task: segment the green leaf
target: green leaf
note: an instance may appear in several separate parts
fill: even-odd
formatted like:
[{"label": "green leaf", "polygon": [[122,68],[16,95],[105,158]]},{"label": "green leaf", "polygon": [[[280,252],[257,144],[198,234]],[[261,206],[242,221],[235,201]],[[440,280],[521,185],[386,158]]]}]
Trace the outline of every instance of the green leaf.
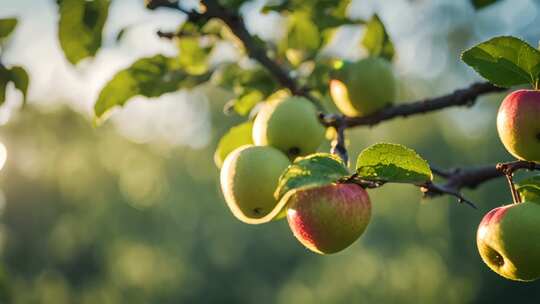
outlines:
[{"label": "green leaf", "polygon": [[373,17],[367,22],[364,35],[361,41],[361,45],[367,50],[369,56],[373,56],[382,57],[390,61],[391,61],[395,53],[394,47],[392,42],[385,28],[383,23],[377,15],[373,15]]},{"label": "green leaf", "polygon": [[27,73],[22,67],[18,66],[15,66],[11,68],[11,80],[14,84],[16,88],[22,92],[23,96],[23,103],[26,103],[27,99],[27,94],[29,82],[29,77]]},{"label": "green leaf", "polygon": [[499,0],[471,0],[471,3],[476,10],[481,9],[497,2]]},{"label": "green leaf", "polygon": [[253,144],[252,135],[252,131],[253,123],[249,121],[233,127],[220,139],[217,148],[214,155],[214,160],[217,167],[221,169],[223,162],[229,153],[241,146],[246,145]]},{"label": "green leaf", "polygon": [[350,174],[342,161],[336,156],[326,153],[317,153],[305,157],[299,158],[291,165],[286,170],[279,179],[278,186],[274,195],[277,200],[283,197],[288,192],[298,188],[302,188],[320,186],[332,183]]},{"label": "green leaf", "polygon": [[182,37],[178,42],[180,53],[179,57],[180,59],[180,64],[183,69],[190,74],[199,75],[206,73],[208,70],[208,57],[210,53],[211,48],[202,48],[199,42],[199,37]]},{"label": "green leaf", "polygon": [[529,83],[534,86],[538,83],[540,74],[540,51],[534,48],[525,42],[517,38],[510,36],[501,36],[489,40],[479,44],[463,52],[461,57],[464,62],[476,70],[482,76],[494,84],[501,87],[509,87]]},{"label": "green leaf", "polygon": [[60,44],[66,57],[70,63],[75,64],[85,58],[94,56],[97,52],[102,42],[102,31],[108,15],[110,0],[93,0],[89,1],[73,0],[57,0],[59,8],[60,15],[58,28]]},{"label": "green leaf", "polygon": [[16,18],[6,18],[4,19],[0,19],[0,44],[2,44],[10,35],[13,31],[17,25],[18,21]]},{"label": "green leaf", "polygon": [[236,113],[242,116],[248,115],[255,105],[263,100],[265,96],[261,92],[257,90],[252,90],[247,93],[232,101],[232,107]]},{"label": "green leaf", "polygon": [[5,91],[9,82],[13,83],[16,89],[18,89],[23,95],[23,103],[26,103],[27,92],[29,83],[29,78],[27,72],[23,68],[19,66],[15,66],[9,69],[0,64],[0,105],[5,102]]},{"label": "green leaf", "polygon": [[534,176],[516,183],[516,189],[519,193],[521,197],[522,201],[530,202],[531,201],[540,202],[540,175]]},{"label": "green leaf", "polygon": [[305,12],[299,11],[289,15],[287,26],[287,33],[280,46],[281,51],[284,52],[288,49],[293,49],[309,51],[317,50],[320,45],[321,41],[318,28],[311,19],[309,14]]},{"label": "green leaf", "polygon": [[155,55],[157,56],[139,59],[128,68],[117,73],[113,78],[102,90],[94,107],[95,117],[100,118],[107,111],[116,106],[122,106],[132,97],[140,95],[148,97],[156,97],[166,93],[175,91],[181,88],[191,88],[209,80],[209,74],[199,75],[191,75],[179,69],[178,59],[166,57],[162,55]]},{"label": "green leaf", "polygon": [[336,5],[334,10],[333,13],[334,16],[342,18],[346,18],[347,10],[350,5],[351,1],[352,0],[340,0],[337,5]]},{"label": "green leaf", "polygon": [[389,143],[378,143],[367,148],[360,153],[357,160],[357,172],[360,178],[373,181],[420,184],[432,180],[432,173],[428,163],[413,150],[402,145]]}]

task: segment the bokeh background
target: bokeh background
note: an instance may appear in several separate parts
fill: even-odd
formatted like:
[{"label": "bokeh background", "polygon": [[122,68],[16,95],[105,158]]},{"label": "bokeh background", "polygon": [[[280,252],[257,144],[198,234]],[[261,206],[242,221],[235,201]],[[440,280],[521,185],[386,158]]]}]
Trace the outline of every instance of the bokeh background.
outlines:
[{"label": "bokeh background", "polygon": [[[136,98],[101,127],[92,128],[91,109],[100,88],[118,71],[140,57],[158,53],[173,54],[177,49],[169,42],[155,37],[156,29],[174,29],[185,19],[180,13],[165,10],[145,11],[142,1],[114,0],[105,30],[105,44],[96,57],[74,68],[66,61],[57,41],[57,12],[53,1],[38,0],[0,1],[0,17],[15,16],[21,18],[11,43],[1,59],[6,64],[20,64],[30,72],[29,105],[21,110],[21,94],[10,86],[6,103],[0,109],[0,153],[4,165],[0,173],[0,303],[391,303],[540,303],[540,283],[517,283],[502,279],[483,265],[475,246],[475,232],[480,219],[487,211],[512,200],[502,178],[464,193],[480,207],[476,211],[447,197],[424,201],[416,187],[392,184],[370,192],[375,213],[365,235],[346,251],[330,256],[318,256],[306,250],[295,240],[285,221],[258,226],[245,225],[232,217],[221,196],[213,155],[218,139],[231,126],[242,120],[238,116],[225,116],[222,110],[231,93],[207,86],[151,99]],[[349,8],[349,15],[369,18],[376,11],[385,23],[398,51],[395,66],[401,85],[400,103],[446,93],[480,79],[458,59],[461,50],[496,35],[514,34],[537,46],[540,35],[540,2],[531,0],[503,1],[480,11],[474,11],[467,0],[354,1]],[[488,164],[511,159],[497,139],[495,117],[502,95],[483,96],[472,108],[455,108],[435,114],[391,121],[372,128],[360,128],[347,132],[352,158],[367,145],[382,141],[396,142],[414,148],[434,165],[446,167]],[[241,7],[251,31],[270,41],[280,39],[282,20],[275,14],[261,15],[257,12],[265,1],[252,1]],[[347,27],[340,30],[325,52],[349,59],[362,58],[363,52],[357,47],[363,27]],[[222,45],[214,60],[235,59],[236,51],[229,45]],[[130,30],[117,42],[116,35],[126,26]]]}]

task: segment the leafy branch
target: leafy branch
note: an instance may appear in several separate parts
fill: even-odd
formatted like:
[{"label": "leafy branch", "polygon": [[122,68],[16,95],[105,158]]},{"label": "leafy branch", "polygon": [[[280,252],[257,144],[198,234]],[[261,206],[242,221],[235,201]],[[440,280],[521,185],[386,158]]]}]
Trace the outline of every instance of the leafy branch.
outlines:
[{"label": "leafy branch", "polygon": [[[472,106],[479,97],[486,94],[504,91],[503,87],[494,85],[489,82],[478,82],[448,94],[436,97],[390,106],[370,115],[362,117],[348,117],[343,115],[320,113],[319,119],[325,126],[335,128],[336,136],[332,143],[331,153],[338,155],[346,164],[349,158],[346,151],[344,129],[362,126],[372,126],[396,118],[424,114],[456,106]],[[278,81],[280,85],[286,88],[294,95],[303,96],[318,104],[308,87],[300,84],[298,80],[291,76],[291,72],[286,69],[268,55],[266,49],[257,38],[249,33],[240,14],[221,5],[216,0],[201,0],[203,7],[198,11],[187,11],[178,5],[178,1],[156,0],[149,0],[147,7],[153,9],[160,7],[174,8],[186,14],[189,20],[208,20],[214,18],[220,19],[229,27],[231,31],[242,43],[248,56],[255,60],[262,66]],[[460,193],[463,188],[474,188],[487,181],[504,176],[511,176],[514,170],[523,169],[540,170],[540,165],[522,161],[515,162],[474,168],[459,168],[448,170],[432,168],[434,174],[446,179],[444,183],[427,182],[418,184],[425,196],[450,195],[456,197],[458,201],[475,207],[473,203],[468,200]],[[353,175],[350,180],[368,188],[374,188],[382,186],[385,182],[376,182],[359,179],[357,175]],[[160,37],[171,38],[175,37],[175,33],[167,33],[159,32]]]}]

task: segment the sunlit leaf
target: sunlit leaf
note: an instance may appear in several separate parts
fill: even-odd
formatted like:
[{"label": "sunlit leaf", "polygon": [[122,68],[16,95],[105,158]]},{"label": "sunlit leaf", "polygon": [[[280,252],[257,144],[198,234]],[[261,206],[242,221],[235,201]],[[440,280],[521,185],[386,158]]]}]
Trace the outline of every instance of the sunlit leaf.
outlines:
[{"label": "sunlit leaf", "polygon": [[356,166],[359,177],[366,180],[387,182],[420,184],[432,180],[432,173],[428,163],[413,150],[398,144],[384,143],[380,143],[371,146],[362,151],[358,157]]},{"label": "sunlit leaf", "polygon": [[60,17],[58,27],[60,44],[68,61],[74,64],[85,58],[94,56],[100,47],[102,42],[102,31],[108,15],[110,0],[93,0],[89,1],[75,0],[57,0],[59,8]]},{"label": "sunlit leaf", "polygon": [[13,31],[17,25],[18,21],[16,18],[7,18],[3,19],[0,19],[0,45],[8,38]]},{"label": "sunlit leaf", "polygon": [[300,11],[289,14],[287,21],[287,33],[280,46],[280,47],[284,53],[287,49],[295,49],[309,51],[317,50],[320,45],[321,39],[319,31],[316,25],[308,13],[301,11]]},{"label": "sunlit leaf", "polygon": [[252,90],[245,94],[234,100],[232,105],[235,112],[242,116],[248,115],[255,105],[263,100],[265,96],[261,92],[256,90]]},{"label": "sunlit leaf", "polygon": [[94,107],[95,114],[98,119],[108,110],[116,106],[122,106],[131,98],[139,95],[149,97],[156,97],[168,92],[172,92],[182,88],[191,88],[209,80],[209,74],[197,75],[191,75],[180,69],[177,58],[171,58],[161,55],[157,55],[152,57],[144,58],[138,60],[129,67],[117,73],[106,85],[102,90]]},{"label": "sunlit leaf", "polygon": [[199,75],[208,72],[208,56],[210,52],[211,48],[202,47],[199,41],[199,37],[182,37],[178,42],[180,53],[179,57],[181,66],[187,73]]},{"label": "sunlit leaf", "polygon": [[335,182],[349,174],[348,170],[340,159],[336,156],[326,153],[317,153],[305,157],[299,158],[291,165],[287,169],[282,175],[279,180],[278,186],[274,195],[277,200],[281,198],[288,192],[295,189],[309,187],[320,186]]},{"label": "sunlit leaf", "polygon": [[510,36],[501,36],[489,40],[479,44],[463,52],[461,57],[463,61],[474,69],[482,76],[497,86],[508,87],[530,83],[534,85],[539,82],[540,74],[540,51],[536,49],[520,39]]},{"label": "sunlit leaf", "polygon": [[540,174],[535,176],[531,177],[516,183],[516,189],[519,193],[521,197],[522,201],[532,202],[530,201],[540,202]]},{"label": "sunlit leaf", "polygon": [[252,131],[253,123],[249,121],[233,127],[220,139],[217,148],[214,155],[214,160],[217,167],[221,169],[223,162],[229,153],[230,153],[237,148],[244,145],[253,144],[252,135]]},{"label": "sunlit leaf", "polygon": [[365,32],[363,37],[361,41],[361,45],[365,48],[370,56],[379,56],[387,59],[392,60],[395,52],[393,44],[382,22],[378,16],[374,15],[369,21],[366,25]]},{"label": "sunlit leaf", "polygon": [[23,95],[23,103],[25,103],[26,99],[29,82],[29,78],[27,72],[23,68],[19,66],[15,66],[11,68],[4,67],[3,65],[0,65],[0,105],[5,102],[5,91],[9,82],[13,83],[16,89],[18,89]]}]

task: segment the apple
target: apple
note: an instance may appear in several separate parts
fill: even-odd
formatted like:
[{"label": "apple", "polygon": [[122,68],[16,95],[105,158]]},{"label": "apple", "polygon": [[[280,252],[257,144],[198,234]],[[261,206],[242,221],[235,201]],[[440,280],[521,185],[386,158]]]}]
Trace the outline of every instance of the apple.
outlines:
[{"label": "apple", "polygon": [[359,117],[371,114],[393,103],[396,97],[397,86],[390,62],[382,58],[376,57],[369,57],[356,62],[345,62],[341,68],[336,71],[330,81],[330,94],[338,109],[344,114],[351,117]]},{"label": "apple", "polygon": [[329,254],[341,251],[358,239],[365,230],[370,220],[371,214],[371,204],[367,192],[357,184],[331,184],[328,185],[296,190],[288,199],[287,218],[290,227],[296,238],[311,251],[321,254]]},{"label": "apple", "polygon": [[273,194],[277,186],[279,178],[282,173],[290,164],[289,159],[280,151],[272,147],[247,145],[237,148],[226,157],[220,173],[220,182],[223,195],[228,206],[236,218],[244,222],[249,223],[251,219],[261,218],[271,212],[277,204]]},{"label": "apple", "polygon": [[503,101],[499,109],[497,117],[497,127],[500,139],[509,153],[519,159],[529,161],[540,162],[540,90],[519,90],[509,94]]},{"label": "apple", "polygon": [[506,278],[519,281],[531,281],[540,277],[540,226],[540,203],[532,202],[524,202],[496,208],[487,213],[482,220],[479,226],[477,234],[477,244],[479,252],[483,260],[493,271]]},{"label": "apple", "polygon": [[325,133],[325,129],[318,119],[316,107],[307,99],[303,97],[287,97],[268,101],[262,108],[255,119],[252,132],[253,140],[256,145],[269,146],[275,147],[282,151],[292,159],[315,152],[323,141]]}]

